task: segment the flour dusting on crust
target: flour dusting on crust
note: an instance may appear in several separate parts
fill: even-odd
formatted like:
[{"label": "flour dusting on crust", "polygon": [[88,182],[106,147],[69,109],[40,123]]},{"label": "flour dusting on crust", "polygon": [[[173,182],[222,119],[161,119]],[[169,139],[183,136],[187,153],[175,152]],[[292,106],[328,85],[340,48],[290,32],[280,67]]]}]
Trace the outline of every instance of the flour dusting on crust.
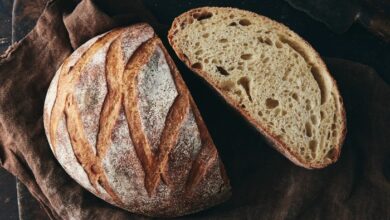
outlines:
[{"label": "flour dusting on crust", "polygon": [[143,69],[138,78],[139,101],[143,127],[148,137],[149,142],[153,151],[158,149],[159,142],[162,131],[165,125],[165,119],[167,116],[169,110],[178,94],[167,63],[161,50],[162,49],[157,48],[150,61]]}]

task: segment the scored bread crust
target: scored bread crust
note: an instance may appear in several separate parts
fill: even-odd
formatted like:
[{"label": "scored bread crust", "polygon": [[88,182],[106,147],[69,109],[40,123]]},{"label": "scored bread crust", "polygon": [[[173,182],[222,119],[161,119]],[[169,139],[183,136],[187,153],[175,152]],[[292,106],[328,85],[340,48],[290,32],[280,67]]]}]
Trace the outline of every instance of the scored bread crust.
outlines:
[{"label": "scored bread crust", "polygon": [[[168,33],[168,40],[177,55],[187,66],[189,68],[201,78],[210,86],[217,91],[218,94],[242,116],[261,133],[272,146],[295,164],[309,169],[318,168],[322,168],[337,161],[340,155],[342,146],[346,135],[346,113],[344,107],[342,98],[338,90],[336,81],[332,77],[323,61],[317,52],[312,48],[310,44],[294,32],[284,25],[261,15],[248,11],[226,7],[225,8],[219,7],[203,7],[190,10],[182,14],[175,18]],[[335,94],[335,102],[338,106],[341,112],[340,113],[342,123],[341,127],[342,127],[337,143],[335,147],[334,155],[332,159],[320,164],[316,163],[309,163],[302,160],[292,151],[288,147],[282,140],[275,135],[264,125],[257,121],[239,107],[239,103],[232,99],[219,88],[212,83],[213,81],[206,72],[201,69],[193,67],[191,62],[178,45],[175,44],[174,39],[175,35],[180,29],[182,25],[186,25],[186,22],[190,21],[196,13],[200,14],[208,11],[218,11],[223,14],[226,9],[234,11],[243,11],[255,17],[265,23],[272,25],[272,27],[282,32],[286,33],[308,51],[313,54],[317,63],[316,63],[331,80],[333,85],[331,92]]]},{"label": "scored bread crust", "polygon": [[172,217],[194,213],[225,201],[230,195],[229,181],[215,146],[185,83],[165,48],[150,26],[146,24],[138,24],[123,28],[118,28],[89,40],[66,59],[55,75],[48,90],[44,107],[44,127],[52,151],[63,168],[75,181],[97,196],[114,205],[132,212],[149,216]]}]

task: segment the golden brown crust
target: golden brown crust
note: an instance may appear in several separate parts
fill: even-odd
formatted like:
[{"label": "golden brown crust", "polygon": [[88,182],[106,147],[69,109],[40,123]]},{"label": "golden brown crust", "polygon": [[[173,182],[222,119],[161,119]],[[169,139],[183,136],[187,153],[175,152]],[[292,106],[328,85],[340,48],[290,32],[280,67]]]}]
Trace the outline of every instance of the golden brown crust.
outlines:
[{"label": "golden brown crust", "polygon": [[[88,176],[90,182],[98,194],[101,193],[98,187],[99,183],[110,196],[115,203],[122,204],[122,202],[115,192],[112,189],[108,181],[101,163],[95,156],[88,142],[83,129],[75,98],[71,91],[74,84],[79,78],[81,70],[101,46],[113,39],[123,32],[123,29],[118,29],[106,35],[98,40],[84,53],[76,64],[68,69],[62,68],[60,79],[61,83],[58,84],[56,100],[55,101],[50,119],[50,140],[55,152],[55,147],[57,144],[56,133],[58,128],[58,124],[64,112],[67,123],[67,127],[74,153],[78,161],[84,169]],[[64,66],[68,66],[69,58],[65,62]]]},{"label": "golden brown crust", "polygon": [[101,38],[96,41],[82,56],[74,66],[68,66],[69,58],[64,61],[63,67],[68,67],[61,69],[60,77],[59,81],[63,83],[58,83],[57,94],[50,118],[50,140],[52,145],[56,147],[56,142],[55,135],[61,115],[65,108],[65,100],[68,94],[70,94],[73,85],[79,79],[81,71],[87,63],[98,50],[105,44],[123,32],[124,31],[120,29],[116,29],[118,30],[113,31]]},{"label": "golden brown crust", "polygon": [[[211,138],[207,128],[195,103],[190,94],[189,97],[189,103],[193,111],[195,117],[196,123],[199,128],[202,145],[201,152],[199,152],[197,157],[193,163],[193,165],[186,183],[186,193],[190,193],[201,180],[202,178],[213,164],[218,158],[218,153]],[[186,86],[177,69],[172,59],[167,51],[165,47],[161,47],[169,65],[173,75],[176,79],[176,86],[184,89]],[[224,182],[228,184],[229,182],[228,178],[225,171],[222,163],[220,163],[220,172],[222,176]]]},{"label": "golden brown crust", "polygon": [[[45,103],[44,121],[47,135],[53,151],[67,172],[79,183],[98,196],[113,204],[136,213],[152,216],[178,216],[195,212],[219,203],[228,198],[230,186],[216,149],[187,88],[179,73],[160,40],[146,23],[111,31],[90,41],[73,54],[81,54],[68,58],[59,70],[52,84],[56,89],[50,88]],[[171,103],[164,101],[162,108],[168,109],[166,116],[159,116],[158,120],[162,120],[163,127],[160,134],[149,124],[145,121],[145,117],[150,117],[157,112],[142,110],[142,101],[149,97],[141,92],[141,88],[150,88],[143,83],[156,83],[151,86],[167,86],[171,80],[176,94]],[[104,81],[108,91],[102,96],[96,94],[104,93],[101,82],[91,90],[102,90],[94,95],[84,80],[95,77],[104,72]],[[92,113],[98,102],[97,97],[102,97],[101,108],[98,113]],[[153,149],[151,137],[146,134],[152,130],[152,138],[158,137],[157,147]],[[90,134],[93,122],[92,118],[98,118],[96,133]],[[96,135],[96,146],[91,142],[88,137]],[[152,93],[162,99],[166,98],[164,93]],[[124,176],[119,176],[124,168],[130,173]],[[120,159],[124,155],[136,159],[128,160]],[[152,77],[163,77],[162,74],[170,74],[168,79]],[[146,75],[150,78],[146,82],[140,79]],[[78,87],[82,88],[84,93],[77,92]],[[83,180],[83,171],[88,181]],[[71,162],[73,156],[78,163]],[[118,155],[111,152],[125,152]],[[178,158],[172,161],[171,157]],[[173,161],[177,166],[172,166]]]},{"label": "golden brown crust", "polygon": [[[131,77],[124,80],[130,82],[130,86],[126,89],[128,100],[134,100],[130,103],[124,105],[127,106],[131,106],[131,110],[126,111],[127,116],[132,138],[135,143],[135,147],[141,161],[148,161],[144,163],[146,178],[145,184],[149,194],[153,195],[159,182],[161,175],[163,178],[165,183],[170,183],[170,181],[166,169],[168,157],[169,153],[177,141],[179,130],[188,111],[188,96],[186,92],[179,94],[176,98],[168,113],[160,140],[158,156],[153,155],[152,151],[142,152],[147,148],[149,148],[146,137],[142,138],[145,143],[137,141],[137,137],[142,136],[139,132],[142,130],[141,126],[140,115],[138,111],[137,102],[138,97],[136,93],[137,75],[140,71],[139,69],[134,69],[134,67],[142,67],[142,64],[137,64],[137,62],[144,62],[149,60],[156,47],[158,42],[158,38],[153,38],[150,42],[148,41],[144,47],[141,46],[136,52],[134,56],[136,58],[139,53],[139,60],[130,59],[126,69],[130,71],[125,73],[125,75]],[[177,87],[180,92],[184,88]],[[144,55],[148,56],[148,58],[142,56]],[[136,121],[138,125],[134,125]],[[139,134],[132,134],[136,132]]]},{"label": "golden brown crust", "polygon": [[210,86],[217,91],[219,95],[261,133],[264,135],[268,142],[272,144],[276,150],[277,150],[297,165],[310,169],[315,168],[322,168],[327,166],[332,163],[336,162],[340,155],[342,146],[346,133],[346,119],[345,110],[343,106],[342,98],[340,95],[335,81],[330,74],[326,66],[316,51],[312,48],[310,44],[285,26],[264,16],[252,12],[244,11],[250,14],[280,30],[287,33],[287,35],[301,42],[303,46],[310,49],[315,55],[316,64],[320,66],[332,81],[334,86],[331,92],[336,95],[336,103],[338,103],[342,113],[342,134],[341,134],[337,145],[335,148],[334,157],[326,162],[321,164],[313,164],[303,161],[289,149],[287,145],[284,143],[262,124],[258,122],[242,109],[238,107],[240,104],[227,96],[222,89],[218,88],[211,83],[213,80],[209,78],[207,73],[198,68],[194,68],[186,56],[174,42],[173,39],[178,30],[186,21],[190,21],[192,19],[192,15],[196,13],[201,13],[210,9],[216,10],[221,9],[227,9],[238,10],[233,8],[204,7],[190,10],[182,14],[175,18],[168,33],[168,41],[178,56],[187,66],[189,68],[201,78]]},{"label": "golden brown crust", "polygon": [[88,142],[82,127],[82,123],[78,111],[77,104],[73,95],[68,95],[66,99],[65,118],[66,118],[68,131],[75,155],[77,159],[86,172],[91,183],[97,192],[100,192],[97,186],[98,182],[117,204],[122,204],[122,202],[117,195],[112,189],[107,180],[105,173],[101,164],[97,160],[93,152],[91,147]]}]

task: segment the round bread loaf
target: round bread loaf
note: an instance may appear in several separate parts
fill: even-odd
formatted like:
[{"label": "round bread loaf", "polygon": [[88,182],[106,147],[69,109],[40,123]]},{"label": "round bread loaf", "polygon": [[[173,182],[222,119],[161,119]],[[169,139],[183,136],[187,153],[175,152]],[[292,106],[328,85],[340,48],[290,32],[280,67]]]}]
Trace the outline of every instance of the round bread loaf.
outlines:
[{"label": "round bread loaf", "polygon": [[46,97],[44,108],[44,121],[45,129],[52,151],[67,173],[82,186],[97,196],[112,204],[134,213],[152,216],[179,216],[195,212],[217,204],[228,198],[230,194],[230,187],[224,169],[212,140],[194,102],[184,82],[164,47],[150,26],[146,24],[139,24],[124,28],[116,29],[91,39],[75,51],[62,65],[53,78]]}]

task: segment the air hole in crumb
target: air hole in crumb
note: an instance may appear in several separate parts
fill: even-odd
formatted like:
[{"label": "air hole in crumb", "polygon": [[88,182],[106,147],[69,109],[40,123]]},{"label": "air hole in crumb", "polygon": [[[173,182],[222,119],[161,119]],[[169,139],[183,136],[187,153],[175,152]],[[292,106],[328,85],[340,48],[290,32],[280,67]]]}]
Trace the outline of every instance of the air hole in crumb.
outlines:
[{"label": "air hole in crumb", "polygon": [[203,50],[199,50],[195,52],[195,55],[199,55],[203,53]]},{"label": "air hole in crumb", "polygon": [[317,125],[318,122],[317,117],[316,115],[311,115],[310,119],[311,117],[311,122],[315,125]]},{"label": "air hole in crumb", "polygon": [[310,100],[307,99],[306,102],[306,109],[308,112],[311,108],[312,109],[311,103]]},{"label": "air hole in crumb", "polygon": [[287,113],[287,111],[283,110],[282,111],[282,116],[285,116]]},{"label": "air hole in crumb", "polygon": [[288,67],[286,70],[282,79],[284,82],[286,80],[291,71],[291,67]]},{"label": "air hole in crumb", "polygon": [[321,121],[325,118],[325,113],[322,111],[320,111]]},{"label": "air hole in crumb", "polygon": [[259,37],[257,38],[260,43],[265,43],[264,39],[261,37]]},{"label": "air hole in crumb", "polygon": [[281,128],[281,130],[283,133],[287,133],[286,132],[284,128]]},{"label": "air hole in crumb", "polygon": [[212,17],[214,15],[210,12],[206,11],[201,11],[203,12],[195,13],[191,16],[199,21],[207,19]]},{"label": "air hole in crumb", "polygon": [[205,64],[209,63],[209,59],[205,59],[204,62],[205,63],[207,63]]},{"label": "air hole in crumb", "polygon": [[246,77],[242,77],[236,82],[243,87],[247,95],[249,100],[252,102],[252,98],[250,92],[250,80]]},{"label": "air hole in crumb", "polygon": [[271,98],[267,98],[265,102],[267,108],[272,109],[278,106],[279,105],[279,101]]},{"label": "air hole in crumb", "polygon": [[216,66],[218,72],[222,75],[226,76],[230,75],[228,71],[226,71],[223,67],[219,66]]},{"label": "air hole in crumb", "polygon": [[312,137],[312,127],[310,123],[308,122],[305,123],[305,128],[306,136],[308,137]]},{"label": "air hole in crumb", "polygon": [[231,26],[237,26],[237,23],[236,22],[232,22],[228,25]]},{"label": "air hole in crumb", "polygon": [[318,144],[316,140],[311,140],[309,143],[309,149],[310,147],[312,157],[315,158],[317,147]]},{"label": "air hole in crumb", "polygon": [[212,59],[212,63],[215,64],[217,64],[217,60],[216,59]]},{"label": "air hole in crumb", "polygon": [[273,43],[271,39],[267,38],[265,39],[265,43],[271,46],[273,45]]},{"label": "air hole in crumb", "polygon": [[260,111],[259,110],[258,114],[261,118],[263,115],[264,114]]},{"label": "air hole in crumb", "polygon": [[326,101],[328,96],[326,87],[325,82],[322,75],[321,76],[320,71],[318,67],[313,66],[312,68],[311,66],[311,72],[319,87],[321,95],[321,104],[324,104]]},{"label": "air hole in crumb", "polygon": [[233,87],[234,89],[234,82],[233,82],[229,80],[222,82],[221,88],[226,91],[228,91],[232,90]]},{"label": "air hole in crumb", "polygon": [[245,108],[247,107],[243,104],[241,104],[242,109],[243,108]]},{"label": "air hole in crumb", "polygon": [[197,69],[202,69],[202,64],[198,62],[193,64],[192,63],[191,67]]},{"label": "air hole in crumb", "polygon": [[200,46],[200,44],[201,43],[197,42],[195,44],[196,47]]},{"label": "air hole in crumb", "polygon": [[246,60],[250,60],[252,58],[252,54],[243,54],[242,56],[241,54],[241,59]]},{"label": "air hole in crumb", "polygon": [[296,93],[292,93],[292,95],[291,95],[294,100],[299,101],[299,98],[297,94]]},{"label": "air hole in crumb", "polygon": [[247,26],[251,24],[251,22],[247,19],[241,19],[239,22],[239,24],[243,26]]},{"label": "air hole in crumb", "polygon": [[265,64],[266,62],[267,64],[270,59],[269,57],[265,57],[267,58],[264,58],[263,63]]},{"label": "air hole in crumb", "polygon": [[228,40],[224,38],[223,38],[219,40],[220,43],[224,43],[228,42]]},{"label": "air hole in crumb", "polygon": [[208,38],[209,37],[209,33],[206,33],[201,36],[204,38]]},{"label": "air hole in crumb", "polygon": [[231,19],[235,17],[233,14],[230,14],[229,17]]},{"label": "air hole in crumb", "polygon": [[278,116],[281,111],[278,107],[276,110],[275,108],[275,115]]}]

